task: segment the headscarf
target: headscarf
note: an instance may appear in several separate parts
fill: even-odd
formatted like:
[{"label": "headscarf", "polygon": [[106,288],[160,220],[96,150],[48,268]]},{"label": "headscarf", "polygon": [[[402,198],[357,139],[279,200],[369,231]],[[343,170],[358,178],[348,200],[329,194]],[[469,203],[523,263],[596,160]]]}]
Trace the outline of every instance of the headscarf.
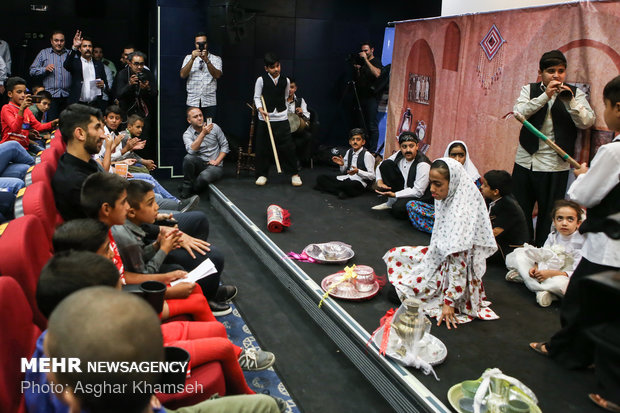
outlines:
[{"label": "headscarf", "polygon": [[456,160],[449,158],[439,158],[447,164],[450,172],[450,179],[447,197],[443,200],[435,200],[435,220],[428,252],[424,257],[427,271],[435,271],[440,264],[451,254],[464,251],[468,251],[474,262],[480,264],[497,250],[496,243],[486,205],[480,192],[462,165]]},{"label": "headscarf", "polygon": [[449,152],[451,147],[455,144],[461,144],[465,149],[466,154],[466,158],[465,162],[463,166],[473,181],[477,181],[481,176],[479,172],[473,163],[470,158],[469,150],[465,142],[459,140],[455,140],[448,144],[444,153],[444,158],[449,158]]}]

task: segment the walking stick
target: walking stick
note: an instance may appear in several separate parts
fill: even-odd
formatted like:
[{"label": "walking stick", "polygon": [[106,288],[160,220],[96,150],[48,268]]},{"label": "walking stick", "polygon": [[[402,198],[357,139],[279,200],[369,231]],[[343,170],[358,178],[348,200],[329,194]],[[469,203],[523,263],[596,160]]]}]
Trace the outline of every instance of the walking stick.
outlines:
[{"label": "walking stick", "polygon": [[[265,118],[271,142],[273,152],[277,170],[278,173],[282,173],[282,170],[280,165],[276,147],[274,138],[270,123],[269,118],[267,115]],[[263,108],[266,112],[266,105],[263,97],[261,94],[261,100]]]},{"label": "walking stick", "polygon": [[519,122],[523,124],[526,129],[527,129],[537,137],[539,138],[555,151],[562,159],[568,162],[576,169],[580,169],[581,165],[577,161],[571,157],[560,147],[556,143],[552,141],[545,135],[541,132],[528,121],[527,121],[523,115],[517,112],[512,112],[503,117],[505,118],[512,114]]}]

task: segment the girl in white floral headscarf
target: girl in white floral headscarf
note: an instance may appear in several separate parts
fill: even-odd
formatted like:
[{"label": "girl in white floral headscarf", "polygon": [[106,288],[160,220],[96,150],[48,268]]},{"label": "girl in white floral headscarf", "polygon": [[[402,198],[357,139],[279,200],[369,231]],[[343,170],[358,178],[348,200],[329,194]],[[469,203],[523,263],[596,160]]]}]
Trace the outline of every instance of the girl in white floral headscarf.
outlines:
[{"label": "girl in white floral headscarf", "polygon": [[435,200],[435,223],[429,247],[412,247],[408,246],[393,248],[387,252],[383,258],[387,265],[389,280],[394,286],[401,300],[411,296],[423,301],[423,311],[430,316],[438,318],[438,326],[444,319],[449,328],[476,318],[487,319],[499,318],[488,306],[482,283],[482,277],[486,270],[486,258],[492,255],[497,249],[487,209],[483,198],[470,176],[459,162],[449,158],[442,158],[433,162],[429,175],[432,194]]},{"label": "girl in white floral headscarf", "polygon": [[482,186],[481,176],[478,170],[470,158],[469,150],[467,146],[463,141],[459,140],[455,140],[448,144],[444,153],[444,157],[449,157],[456,160],[461,163],[478,188]]}]

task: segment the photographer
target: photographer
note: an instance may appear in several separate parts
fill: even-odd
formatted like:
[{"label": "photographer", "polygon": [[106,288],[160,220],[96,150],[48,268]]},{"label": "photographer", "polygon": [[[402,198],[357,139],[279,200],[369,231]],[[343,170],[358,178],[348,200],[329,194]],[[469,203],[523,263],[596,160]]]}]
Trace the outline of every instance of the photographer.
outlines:
[{"label": "photographer", "polygon": [[187,55],[184,60],[180,72],[180,77],[187,80],[187,99],[186,104],[188,108],[193,107],[199,108],[203,114],[204,119],[216,117],[216,97],[217,81],[222,75],[222,59],[219,57],[210,53],[207,49],[207,37],[205,33],[199,32],[195,37],[195,48],[190,55]]},{"label": "photographer", "polygon": [[155,79],[151,72],[145,68],[145,54],[139,51],[135,51],[128,56],[129,65],[120,71],[119,71],[114,81],[115,95],[117,98],[122,111],[123,118],[126,120],[128,116],[135,114],[141,116],[144,120],[144,125],[142,135],[147,141],[147,148],[152,149],[153,144],[150,133],[150,127],[153,110],[152,111],[153,100],[157,94]]},{"label": "photographer", "polygon": [[356,83],[357,91],[359,98],[361,108],[368,133],[368,139],[367,146],[371,152],[376,151],[379,136],[377,117],[378,102],[374,87],[375,82],[380,75],[382,66],[379,58],[374,56],[374,46],[369,42],[365,42],[361,44],[361,50],[357,56],[353,55],[350,60],[354,68],[353,73],[353,78]]}]

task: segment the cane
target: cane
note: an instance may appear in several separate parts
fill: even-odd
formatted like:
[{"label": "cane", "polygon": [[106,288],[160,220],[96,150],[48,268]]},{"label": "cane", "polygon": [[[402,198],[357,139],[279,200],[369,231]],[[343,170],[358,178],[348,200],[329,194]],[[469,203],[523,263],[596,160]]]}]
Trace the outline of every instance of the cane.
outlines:
[{"label": "cane", "polygon": [[577,161],[571,157],[561,148],[554,142],[541,132],[528,121],[527,121],[523,115],[517,112],[511,112],[503,117],[506,118],[512,115],[527,129],[537,137],[539,138],[555,151],[562,159],[568,162],[576,169],[580,169],[581,165]]},{"label": "cane", "polygon": [[[275,161],[277,170],[278,173],[282,173],[281,167],[280,165],[276,147],[274,138],[270,123],[269,118],[268,116],[264,116],[267,126],[270,138],[274,156]],[[262,95],[261,96],[261,100],[263,108],[266,112],[266,106],[265,101]]]}]

